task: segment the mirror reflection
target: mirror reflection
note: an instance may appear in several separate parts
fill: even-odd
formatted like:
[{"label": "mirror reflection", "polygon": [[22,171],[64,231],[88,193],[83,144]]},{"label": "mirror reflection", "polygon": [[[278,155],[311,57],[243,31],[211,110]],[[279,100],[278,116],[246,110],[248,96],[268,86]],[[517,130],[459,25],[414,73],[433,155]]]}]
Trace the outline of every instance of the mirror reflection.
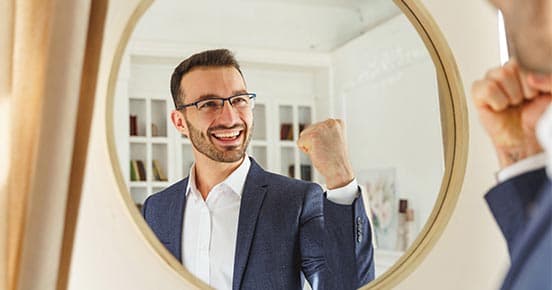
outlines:
[{"label": "mirror reflection", "polygon": [[[179,120],[184,128],[175,127],[174,105],[169,84],[174,69],[185,58],[208,49],[227,48],[235,54],[245,81],[244,87],[228,94],[218,93],[213,97],[225,98],[244,92],[256,93],[251,110],[251,126],[244,125],[243,132],[251,131],[251,140],[245,150],[255,163],[269,172],[317,183],[326,188],[327,180],[309,155],[296,146],[301,132],[310,126],[331,118],[343,119],[346,145],[356,181],[362,190],[360,202],[372,224],[361,226],[372,234],[362,233],[375,248],[374,253],[357,257],[360,269],[369,269],[372,260],[376,277],[382,274],[400,258],[416,238],[429,216],[440,188],[444,167],[437,81],[432,61],[421,39],[404,15],[389,1],[300,0],[194,1],[156,0],[139,21],[131,37],[120,68],[114,104],[114,128],[119,160],[132,198],[139,207],[150,196],[186,178],[197,157],[184,116]],[[242,261],[238,256],[252,254],[239,246],[243,209],[236,211],[218,211],[218,215],[239,221],[240,225],[229,225],[238,241],[221,248],[212,243],[202,249],[202,239],[216,240],[225,224],[217,224],[214,210],[205,220],[188,218],[194,212],[201,217],[201,206],[188,210],[190,197],[184,197],[186,212],[179,232],[162,226],[161,242],[186,265],[188,269],[206,283],[217,286],[218,280],[236,287],[235,272],[240,272],[241,287],[247,287],[247,271],[257,260],[249,258]],[[262,200],[261,211],[270,211],[279,219],[284,219],[287,205]],[[179,111],[193,122],[203,120],[196,105]],[[286,276],[285,269],[274,269],[272,264],[262,271],[268,280]],[[354,261],[346,251],[335,248],[336,263]],[[218,142],[231,142],[232,129],[220,130]],[[218,273],[210,269],[222,261],[233,261],[232,266]],[[185,95],[185,104],[197,101],[205,92],[198,89],[198,95]],[[266,251],[281,253],[286,250],[266,241]],[[250,226],[253,234],[263,220],[258,216]],[[199,81],[194,79],[187,83],[187,90],[197,89]],[[307,280],[314,283],[309,271],[302,268]],[[226,200],[218,204],[232,207],[233,200]],[[186,232],[195,237],[193,241],[181,236]],[[228,113],[225,101],[220,114]],[[366,272],[364,283],[373,279]],[[193,256],[186,258],[186,252],[194,252]],[[237,125],[243,118],[236,114]],[[352,220],[354,231],[359,228]],[[234,70],[228,77],[236,77]]]}]

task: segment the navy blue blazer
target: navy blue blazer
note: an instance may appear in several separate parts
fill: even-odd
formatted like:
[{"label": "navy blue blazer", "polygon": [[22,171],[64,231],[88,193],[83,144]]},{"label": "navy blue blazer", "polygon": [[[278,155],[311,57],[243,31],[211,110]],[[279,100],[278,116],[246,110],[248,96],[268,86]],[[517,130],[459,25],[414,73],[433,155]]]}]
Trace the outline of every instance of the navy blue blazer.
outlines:
[{"label": "navy blue blazer", "polygon": [[552,187],[544,169],[540,169],[512,178],[494,187],[485,197],[492,212],[507,242],[511,260],[511,266],[505,278],[501,289],[517,289],[521,290],[536,289],[552,290]]},{"label": "navy blue blazer", "polygon": [[[247,176],[242,195],[239,215],[233,277],[233,289],[302,289],[301,280],[301,271],[314,289],[355,289],[374,279],[374,269],[372,239],[370,227],[361,198],[357,198],[351,206],[336,204],[326,199],[323,191],[317,184],[298,180],[267,172],[251,158],[251,166]],[[187,178],[146,199],[142,209],[144,218],[162,243],[182,263],[182,227],[186,200],[185,195],[188,179]]]}]

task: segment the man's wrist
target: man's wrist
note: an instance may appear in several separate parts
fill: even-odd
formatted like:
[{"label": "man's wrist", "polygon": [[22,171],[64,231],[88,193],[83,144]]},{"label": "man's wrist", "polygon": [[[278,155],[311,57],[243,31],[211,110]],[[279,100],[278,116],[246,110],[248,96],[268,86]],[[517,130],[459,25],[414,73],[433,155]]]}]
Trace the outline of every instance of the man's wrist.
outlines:
[{"label": "man's wrist", "polygon": [[509,179],[514,177],[536,169],[542,168],[546,166],[546,153],[540,153],[528,157],[511,164],[508,166],[501,169],[496,175],[498,182],[503,182]]},{"label": "man's wrist", "polygon": [[497,146],[496,149],[498,156],[499,161],[501,170],[506,168],[514,164],[523,160],[543,153],[543,148],[536,142],[529,142],[532,144],[523,144],[526,146],[508,146],[510,147],[502,146]]},{"label": "man's wrist", "polygon": [[359,196],[359,187],[356,178],[349,182],[349,183],[341,187],[327,190],[327,199],[335,203],[345,205],[351,205],[355,199]]},{"label": "man's wrist", "polygon": [[348,184],[355,179],[353,171],[349,168],[345,167],[344,168],[337,170],[336,173],[328,176],[325,176],[326,186],[329,190],[334,189],[346,186]]}]

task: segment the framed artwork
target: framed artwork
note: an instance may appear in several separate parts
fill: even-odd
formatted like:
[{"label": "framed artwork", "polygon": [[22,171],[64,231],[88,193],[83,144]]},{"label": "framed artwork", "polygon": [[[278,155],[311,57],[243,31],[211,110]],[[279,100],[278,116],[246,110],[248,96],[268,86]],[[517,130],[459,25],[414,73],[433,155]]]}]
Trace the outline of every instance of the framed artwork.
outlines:
[{"label": "framed artwork", "polygon": [[395,168],[382,168],[378,169],[366,169],[359,172],[357,180],[361,186],[365,189],[370,209],[371,218],[374,229],[376,243],[378,248],[391,250],[395,250],[396,240],[396,234],[398,210],[398,202],[396,180],[396,172]]}]

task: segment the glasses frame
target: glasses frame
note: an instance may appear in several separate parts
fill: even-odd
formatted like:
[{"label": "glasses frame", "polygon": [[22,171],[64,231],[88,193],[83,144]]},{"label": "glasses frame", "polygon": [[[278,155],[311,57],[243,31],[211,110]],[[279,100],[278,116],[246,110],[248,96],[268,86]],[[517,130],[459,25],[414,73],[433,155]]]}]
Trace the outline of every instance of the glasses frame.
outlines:
[{"label": "glasses frame", "polygon": [[256,93],[252,93],[249,92],[245,93],[241,93],[227,97],[228,98],[220,98],[216,97],[201,99],[191,103],[180,105],[176,107],[176,110],[182,110],[188,107],[194,106],[200,111],[198,104],[205,101],[212,100],[220,100],[222,101],[222,105],[221,109],[223,107],[225,102],[228,101],[229,105],[232,107],[231,99],[241,96],[248,96],[250,101],[252,101],[251,105],[251,109],[253,109],[255,104],[254,101],[256,97]]}]

